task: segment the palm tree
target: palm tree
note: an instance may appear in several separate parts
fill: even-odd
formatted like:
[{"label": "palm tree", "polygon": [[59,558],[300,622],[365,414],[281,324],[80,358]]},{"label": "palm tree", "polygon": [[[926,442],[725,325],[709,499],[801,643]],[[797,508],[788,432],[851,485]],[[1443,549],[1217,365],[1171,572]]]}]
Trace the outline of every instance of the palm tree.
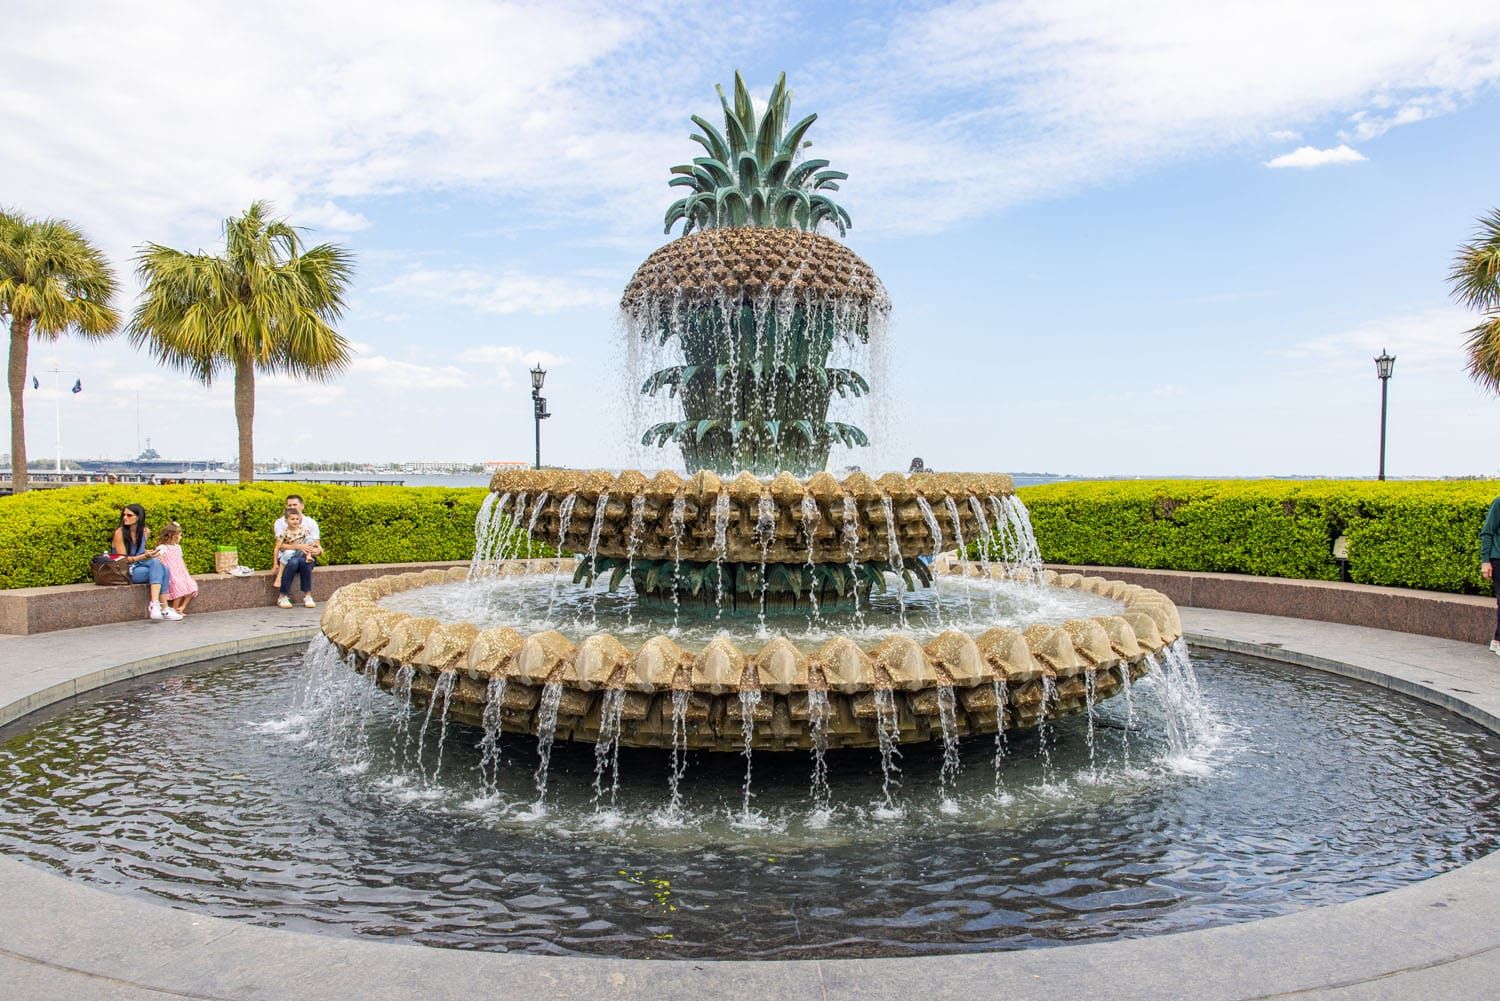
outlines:
[{"label": "palm tree", "polygon": [[1471,378],[1491,392],[1500,393],[1500,208],[1481,218],[1474,239],[1460,248],[1449,275],[1453,296],[1463,304],[1485,314],[1482,322],[1469,330],[1466,348],[1469,358],[1468,368]]},{"label": "palm tree", "polygon": [[15,493],[27,490],[28,480],[25,439],[24,398],[31,335],[53,340],[70,331],[90,339],[108,338],[118,330],[120,320],[111,303],[117,291],[114,273],[103,254],[72,224],[58,219],[34,220],[12,210],[0,209],[0,314],[10,325],[8,384],[10,399],[12,480]]},{"label": "palm tree", "polygon": [[304,249],[297,230],[284,220],[271,218],[268,203],[256,200],[243,215],[224,222],[225,252],[221,255],[193,254],[149,243],[136,258],[144,293],[127,330],[133,344],[147,347],[160,362],[190,373],[208,386],[227,369],[233,369],[240,483],[253,481],[253,429],[256,370],[322,381],[344,370],[353,356],[349,342],[331,326],[344,310],[344,295],[353,272],[352,254],[328,242]]}]

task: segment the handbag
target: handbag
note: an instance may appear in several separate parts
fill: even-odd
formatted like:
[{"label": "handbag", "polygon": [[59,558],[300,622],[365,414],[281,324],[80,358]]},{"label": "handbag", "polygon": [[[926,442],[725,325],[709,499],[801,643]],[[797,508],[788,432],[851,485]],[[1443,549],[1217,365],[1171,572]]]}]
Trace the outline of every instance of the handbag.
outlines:
[{"label": "handbag", "polygon": [[216,572],[221,574],[232,573],[238,565],[237,546],[217,546],[214,556],[214,567]]},{"label": "handbag", "polygon": [[129,569],[130,564],[126,560],[120,559],[114,559],[106,555],[97,555],[92,558],[91,565],[91,571],[94,583],[103,586],[118,586],[131,584]]}]

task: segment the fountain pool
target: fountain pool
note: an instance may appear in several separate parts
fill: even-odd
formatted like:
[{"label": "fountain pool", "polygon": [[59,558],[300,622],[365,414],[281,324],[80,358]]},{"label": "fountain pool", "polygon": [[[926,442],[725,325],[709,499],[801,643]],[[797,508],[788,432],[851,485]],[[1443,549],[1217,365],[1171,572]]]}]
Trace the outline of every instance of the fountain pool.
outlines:
[{"label": "fountain pool", "polygon": [[690,753],[674,813],[668,752],[622,749],[617,794],[591,746],[559,743],[553,750],[546,811],[536,811],[537,740],[504,735],[491,765],[481,729],[430,721],[375,692],[324,646],[311,655],[223,662],[103,692],[0,734],[0,842],[7,852],[114,890],[205,913],[291,928],[470,949],[666,958],[778,958],[920,954],[1020,948],[1153,934],[1264,917],[1386,890],[1477,859],[1500,844],[1500,739],[1412,700],[1341,679],[1212,655],[1195,658],[1203,698],[1191,716],[1155,674],[1099,711],[1092,743],[1084,716],[1067,717],[1051,732],[1013,735],[997,788],[991,741],[963,741],[955,780],[940,790],[941,745],[903,747],[893,812],[885,809],[879,753],[854,750],[826,759],[826,799],[816,796],[812,755],[780,755],[775,771],[757,771],[750,823],[744,821],[740,760],[716,753]]}]

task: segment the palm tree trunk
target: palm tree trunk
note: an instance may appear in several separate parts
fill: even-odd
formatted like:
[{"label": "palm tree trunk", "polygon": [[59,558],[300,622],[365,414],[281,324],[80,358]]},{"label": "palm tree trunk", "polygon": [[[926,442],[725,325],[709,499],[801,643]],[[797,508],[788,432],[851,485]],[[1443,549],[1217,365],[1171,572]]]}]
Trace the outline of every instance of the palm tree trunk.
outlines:
[{"label": "palm tree trunk", "polygon": [[247,356],[243,356],[235,362],[234,406],[238,432],[238,454],[239,472],[238,479],[240,483],[249,483],[254,481],[253,456],[253,426],[255,403],[254,370],[253,361]]},{"label": "palm tree trunk", "polygon": [[32,325],[31,319],[12,315],[11,322],[8,379],[10,401],[12,478],[13,492],[18,494],[28,490],[27,460],[25,443],[24,400],[30,332]]}]

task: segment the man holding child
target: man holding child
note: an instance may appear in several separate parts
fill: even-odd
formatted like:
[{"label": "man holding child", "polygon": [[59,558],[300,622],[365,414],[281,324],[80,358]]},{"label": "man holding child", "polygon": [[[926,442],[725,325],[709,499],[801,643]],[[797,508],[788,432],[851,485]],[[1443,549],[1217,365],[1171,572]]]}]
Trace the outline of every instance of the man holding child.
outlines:
[{"label": "man holding child", "polygon": [[274,524],[276,543],[274,552],[275,572],[273,583],[280,590],[277,605],[283,608],[292,608],[291,593],[294,582],[300,582],[304,606],[310,608],[317,607],[312,592],[312,570],[323,551],[320,542],[320,532],[316,520],[303,513],[303,500],[299,494],[287,496],[284,514]]}]

